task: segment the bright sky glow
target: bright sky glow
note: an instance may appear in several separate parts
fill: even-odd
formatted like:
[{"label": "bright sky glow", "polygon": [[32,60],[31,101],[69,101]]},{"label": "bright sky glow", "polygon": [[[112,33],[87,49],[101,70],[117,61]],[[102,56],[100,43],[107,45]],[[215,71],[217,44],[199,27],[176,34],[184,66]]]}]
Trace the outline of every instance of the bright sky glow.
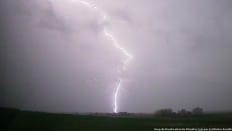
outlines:
[{"label": "bright sky glow", "polygon": [[[120,73],[122,73],[122,71],[125,71],[128,64],[132,58],[132,56],[126,49],[121,46],[114,36],[110,31],[108,31],[106,27],[103,27],[103,32],[106,38],[108,38],[116,49],[120,50],[121,53],[125,56],[122,67],[121,66]],[[99,17],[102,17],[104,22],[105,21],[106,21],[108,17],[109,17],[105,11],[94,4],[94,3],[86,1],[80,0],[72,0],[72,2],[77,2],[91,9],[92,10],[94,10],[100,14]],[[121,76],[119,76],[117,81],[116,82],[116,88],[114,94],[114,109],[113,109],[115,113],[118,113],[118,96],[120,88],[121,88],[122,80]]]}]

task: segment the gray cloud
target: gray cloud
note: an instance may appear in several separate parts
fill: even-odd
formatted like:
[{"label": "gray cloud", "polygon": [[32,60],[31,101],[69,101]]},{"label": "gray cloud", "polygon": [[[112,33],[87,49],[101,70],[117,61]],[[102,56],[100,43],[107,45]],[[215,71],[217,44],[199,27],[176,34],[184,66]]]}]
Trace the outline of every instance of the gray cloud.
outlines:
[{"label": "gray cloud", "polygon": [[136,112],[150,112],[162,108],[171,108],[175,109],[184,108],[190,109],[197,106],[201,106],[207,110],[230,110],[232,106],[230,103],[232,90],[231,85],[232,69],[231,52],[232,46],[231,41],[232,25],[231,4],[230,0],[174,0],[146,0],[142,1],[136,0],[115,1],[99,0],[95,2],[111,16],[111,20],[106,23],[102,22],[100,14],[78,4],[74,4],[68,1],[40,1],[10,0],[2,3],[6,7],[1,9],[1,30],[1,66],[0,71],[2,80],[0,94],[2,105],[34,110],[83,112],[87,111],[112,112],[112,98],[114,82],[118,75],[117,68],[121,66],[122,55],[112,45],[102,33],[103,26],[109,28],[117,39],[134,57],[127,70],[123,75],[124,80],[120,94],[119,104],[121,111]]}]

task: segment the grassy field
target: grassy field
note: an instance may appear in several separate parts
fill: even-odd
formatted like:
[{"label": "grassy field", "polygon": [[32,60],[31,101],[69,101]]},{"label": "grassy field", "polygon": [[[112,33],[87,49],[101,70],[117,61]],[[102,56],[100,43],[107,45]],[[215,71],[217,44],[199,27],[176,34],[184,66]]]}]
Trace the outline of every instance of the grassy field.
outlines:
[{"label": "grassy field", "polygon": [[0,108],[1,121],[0,126],[0,131],[6,131],[4,130],[15,131],[23,131],[27,130],[34,131],[153,131],[154,128],[161,127],[218,127],[216,128],[225,127],[232,127],[232,113],[205,114],[200,116],[182,117],[146,117],[148,118],[142,117],[125,117],[121,116],[121,117],[86,115],[57,114],[36,112],[23,111],[12,109]]}]

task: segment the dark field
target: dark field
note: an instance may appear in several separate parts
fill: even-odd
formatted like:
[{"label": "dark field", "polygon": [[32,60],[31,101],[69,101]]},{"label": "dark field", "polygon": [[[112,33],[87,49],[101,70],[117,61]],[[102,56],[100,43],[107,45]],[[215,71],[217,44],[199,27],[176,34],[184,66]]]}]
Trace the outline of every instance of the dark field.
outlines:
[{"label": "dark field", "polygon": [[199,116],[172,117],[147,117],[129,116],[131,117],[125,116],[119,116],[115,115],[113,116],[108,115],[104,116],[92,115],[80,115],[58,114],[44,113],[36,112],[22,111],[14,109],[10,109],[0,108],[1,121],[0,126],[0,131],[10,130],[11,131],[27,130],[34,131],[153,131],[154,128],[161,127],[212,127],[222,128],[223,127],[232,127],[232,113],[224,113],[206,114]]}]

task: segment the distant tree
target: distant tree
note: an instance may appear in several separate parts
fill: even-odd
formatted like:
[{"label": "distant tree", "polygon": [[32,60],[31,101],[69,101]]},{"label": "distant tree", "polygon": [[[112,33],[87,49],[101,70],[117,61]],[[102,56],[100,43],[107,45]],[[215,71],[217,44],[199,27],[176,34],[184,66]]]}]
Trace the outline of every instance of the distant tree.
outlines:
[{"label": "distant tree", "polygon": [[192,112],[193,115],[199,115],[203,114],[203,109],[199,107],[197,107],[193,109]]},{"label": "distant tree", "polygon": [[131,115],[127,112],[119,112],[118,115],[123,116],[128,116]]},{"label": "distant tree", "polygon": [[166,108],[168,109],[161,109],[155,112],[154,115],[157,116],[166,116],[164,117],[168,116],[172,116],[175,115],[175,114],[172,109]]},{"label": "distant tree", "polygon": [[177,114],[179,115],[177,116],[190,116],[192,113],[191,112],[186,110],[187,109],[183,109],[179,110]]}]

